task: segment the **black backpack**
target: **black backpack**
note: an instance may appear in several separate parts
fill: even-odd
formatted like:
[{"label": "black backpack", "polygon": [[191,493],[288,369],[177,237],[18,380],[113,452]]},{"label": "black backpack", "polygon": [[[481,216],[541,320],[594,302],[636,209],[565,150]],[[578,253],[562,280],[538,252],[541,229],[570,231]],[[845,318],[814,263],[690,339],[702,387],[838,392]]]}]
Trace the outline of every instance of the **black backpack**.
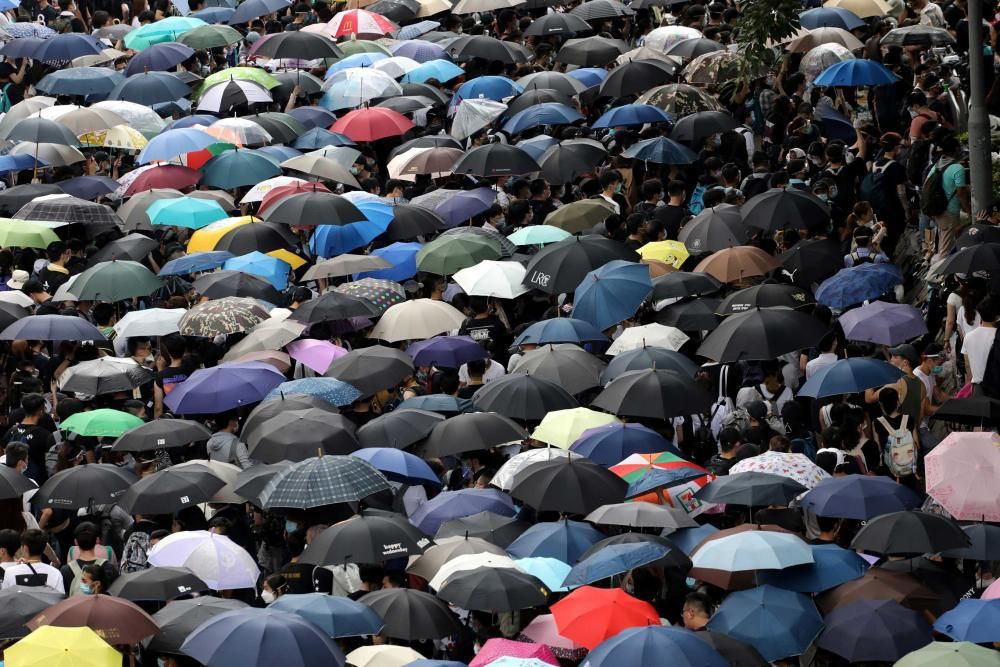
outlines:
[{"label": "black backpack", "polygon": [[875,167],[865,175],[860,184],[859,191],[862,200],[869,202],[876,212],[884,211],[888,202],[895,193],[886,193],[885,176],[886,169],[893,163],[887,160],[883,165]]},{"label": "black backpack", "polygon": [[940,215],[946,211],[950,202],[950,198],[945,191],[943,183],[944,173],[951,165],[941,169],[936,167],[931,170],[923,184],[920,197],[920,211],[931,217]]}]

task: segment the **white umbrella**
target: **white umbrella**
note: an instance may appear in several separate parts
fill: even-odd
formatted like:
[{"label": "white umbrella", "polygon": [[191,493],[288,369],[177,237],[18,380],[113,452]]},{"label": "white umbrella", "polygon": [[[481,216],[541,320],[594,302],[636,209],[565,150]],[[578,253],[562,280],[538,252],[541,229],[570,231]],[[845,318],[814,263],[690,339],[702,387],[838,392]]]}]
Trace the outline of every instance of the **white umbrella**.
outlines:
[{"label": "white umbrella", "polygon": [[742,460],[731,468],[729,474],[737,474],[745,472],[762,472],[786,477],[798,482],[811,490],[821,481],[829,477],[828,473],[819,467],[803,454],[768,451],[762,454]]},{"label": "white umbrella", "polygon": [[459,104],[454,114],[451,127],[451,135],[460,140],[465,139],[491,124],[495,120],[505,113],[508,105],[485,98],[477,98],[475,99],[463,99]]},{"label": "white umbrella", "polygon": [[261,572],[250,554],[227,537],[206,531],[184,531],[169,535],[158,542],[148,553],[148,560],[153,566],[186,567],[205,582],[213,590],[220,591],[255,587]]},{"label": "white umbrella", "polygon": [[417,14],[418,18],[428,17],[443,12],[450,11],[452,6],[449,0],[418,0],[420,5],[420,9]]},{"label": "white umbrella", "polygon": [[465,314],[445,302],[422,298],[393,305],[387,309],[369,335],[370,338],[380,339],[391,343],[407,340],[424,340],[445,332],[460,328],[465,319]]},{"label": "white umbrella", "polygon": [[642,326],[626,328],[607,350],[607,354],[613,356],[623,352],[644,347],[663,347],[675,351],[679,350],[682,345],[688,341],[689,337],[677,328],[654,323]]},{"label": "white umbrella", "polygon": [[146,310],[133,311],[124,315],[114,326],[117,336],[122,338],[137,337],[149,337],[164,336],[179,331],[178,322],[185,313],[184,309],[151,308]]},{"label": "white umbrella", "polygon": [[127,120],[117,113],[103,109],[84,107],[73,105],[60,105],[45,108],[31,116],[55,121],[71,130],[74,134],[78,135],[101,130],[107,130],[119,125],[126,124]]},{"label": "white umbrella", "polygon": [[31,155],[44,162],[50,167],[65,166],[84,161],[85,157],[77,148],[60,144],[47,143],[19,142],[8,153],[12,155]]},{"label": "white umbrella", "polygon": [[703,33],[697,29],[684,26],[675,26],[677,25],[657,28],[648,33],[643,40],[643,45],[652,49],[663,52],[674,43],[687,39],[699,38],[703,37]]},{"label": "white umbrella", "polygon": [[265,88],[252,81],[232,79],[215,85],[210,88],[200,97],[197,108],[198,110],[218,113],[242,104],[250,104],[271,102],[273,98]]},{"label": "white umbrella", "polygon": [[480,12],[485,12],[514,7],[524,4],[527,0],[459,0],[453,7],[451,11],[454,14],[470,14]]},{"label": "white umbrella", "polygon": [[379,61],[372,64],[372,68],[388,74],[392,77],[397,79],[401,77],[420,66],[420,63],[410,58],[403,56],[394,56]]},{"label": "white umbrella", "polygon": [[516,564],[509,556],[487,553],[480,554],[465,554],[454,558],[445,563],[428,583],[429,587],[438,590],[445,584],[447,580],[457,572],[471,570],[483,567],[516,569]]},{"label": "white umbrella", "polygon": [[504,491],[509,491],[513,487],[516,475],[533,463],[559,459],[576,459],[585,457],[574,452],[554,447],[547,447],[538,449],[533,449],[517,454],[506,461],[497,471],[490,483]]},{"label": "white umbrella", "polygon": [[204,129],[205,132],[223,141],[242,146],[263,145],[269,143],[272,139],[271,135],[258,124],[243,118],[224,118]]},{"label": "white umbrella", "polygon": [[513,299],[527,292],[528,288],[521,284],[526,272],[525,267],[518,262],[509,262],[489,260],[485,260],[476,265],[458,271],[453,277],[455,282],[470,296],[482,296],[506,299]]},{"label": "white umbrella", "polygon": [[241,471],[240,467],[230,463],[219,461],[200,459],[194,459],[172,466],[176,468],[198,466],[209,469],[212,474],[226,482],[226,485],[216,492],[208,502],[216,503],[237,504],[241,505],[247,501],[235,493],[236,477]]},{"label": "white umbrella", "polygon": [[94,104],[90,108],[108,110],[124,118],[132,128],[144,133],[159,133],[165,125],[165,121],[151,108],[131,102],[118,100],[110,101],[105,100]]},{"label": "white umbrella", "polygon": [[250,189],[244,197],[240,201],[241,204],[261,202],[266,194],[274,188],[297,183],[307,183],[306,179],[286,176],[278,176],[260,182]]},{"label": "white umbrella", "polygon": [[403,667],[425,657],[409,647],[389,645],[379,645],[377,646],[362,646],[347,654],[346,659],[347,663],[354,667]]},{"label": "white umbrella", "polygon": [[28,307],[34,305],[33,300],[25,294],[19,290],[7,290],[9,291],[0,292],[0,301],[10,303],[24,307]]},{"label": "white umbrella", "polygon": [[304,155],[327,158],[336,162],[346,169],[350,169],[362,152],[349,146],[330,146],[307,152]]},{"label": "white umbrella", "polygon": [[300,155],[280,163],[282,168],[309,174],[327,180],[340,183],[357,188],[361,187],[359,183],[349,170],[333,159],[312,155]]},{"label": "white umbrella", "polygon": [[[383,72],[378,73],[384,76],[371,76],[363,78],[350,78],[339,80],[334,80],[324,94],[323,101],[323,107],[333,110],[353,109],[374,99],[402,95],[403,91],[401,85]],[[369,73],[379,71],[368,69]]]},{"label": "white umbrella", "polygon": [[34,96],[26,99],[14,105],[5,113],[0,121],[0,136],[4,136],[21,120],[27,118],[41,110],[50,107],[54,105],[56,101],[54,97],[40,96]]},{"label": "white umbrella", "polygon": [[78,300],[76,296],[70,292],[75,282],[77,276],[72,276],[58,287],[52,297],[52,302],[75,302]]},{"label": "white umbrella", "polygon": [[343,81],[357,79],[371,79],[376,78],[387,82],[396,83],[392,76],[386,72],[381,71],[368,67],[352,67],[339,70],[330,75],[324,82],[322,88],[324,92],[330,89],[335,84]]}]

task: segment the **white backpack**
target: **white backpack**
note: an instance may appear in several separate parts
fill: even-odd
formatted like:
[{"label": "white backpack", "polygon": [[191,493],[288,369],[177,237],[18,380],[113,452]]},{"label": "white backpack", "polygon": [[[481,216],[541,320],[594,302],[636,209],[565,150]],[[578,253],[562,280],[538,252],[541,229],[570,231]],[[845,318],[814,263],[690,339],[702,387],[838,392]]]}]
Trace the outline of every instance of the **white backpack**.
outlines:
[{"label": "white backpack", "polygon": [[894,429],[885,417],[879,417],[878,420],[888,433],[887,440],[883,443],[884,451],[883,457],[890,474],[898,478],[914,474],[917,467],[916,445],[911,430],[908,429],[908,415],[903,415],[899,429]]}]

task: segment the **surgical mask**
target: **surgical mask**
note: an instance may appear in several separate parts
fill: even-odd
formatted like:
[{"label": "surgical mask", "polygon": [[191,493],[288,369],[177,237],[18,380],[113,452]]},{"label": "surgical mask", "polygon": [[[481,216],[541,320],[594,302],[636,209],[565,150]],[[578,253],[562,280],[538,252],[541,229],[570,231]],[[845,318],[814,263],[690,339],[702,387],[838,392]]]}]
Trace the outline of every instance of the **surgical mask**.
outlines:
[{"label": "surgical mask", "polygon": [[714,148],[718,148],[721,147],[722,142],[721,138],[722,137],[716,136],[712,139],[711,143]]},{"label": "surgical mask", "polygon": [[838,195],[838,189],[836,188],[831,188],[829,192],[829,197],[832,199],[836,199]]},{"label": "surgical mask", "polygon": [[686,577],[685,582],[686,586],[690,589],[695,589],[697,585],[697,581],[693,578],[689,577]]},{"label": "surgical mask", "polygon": [[815,165],[818,166],[822,166],[824,163],[823,158],[814,156],[815,157],[810,157],[810,161]]},{"label": "surgical mask", "polygon": [[261,598],[265,604],[269,605],[275,601],[275,597],[273,592],[267,590],[263,590],[261,594]]},{"label": "surgical mask", "polygon": [[617,193],[621,193],[623,188],[623,186],[621,182],[620,182],[616,185],[615,192]]},{"label": "surgical mask", "polygon": [[286,521],[285,525],[285,529],[286,533],[290,534],[296,532],[298,529],[298,523],[290,521]]},{"label": "surgical mask", "polygon": [[817,198],[824,202],[828,201],[828,195],[826,194],[816,194]]},{"label": "surgical mask", "polygon": [[157,667],[166,667],[166,659],[161,657],[157,658]]},{"label": "surgical mask", "polygon": [[936,375],[940,375],[943,371],[943,367],[939,365],[937,366],[932,367],[931,372],[932,374]]},{"label": "surgical mask", "polygon": [[359,171],[358,167],[354,166],[350,166],[350,173],[353,175],[358,175]]},{"label": "surgical mask", "polygon": [[79,587],[79,592],[85,595],[89,595],[93,594],[93,590],[92,585],[80,582]]}]

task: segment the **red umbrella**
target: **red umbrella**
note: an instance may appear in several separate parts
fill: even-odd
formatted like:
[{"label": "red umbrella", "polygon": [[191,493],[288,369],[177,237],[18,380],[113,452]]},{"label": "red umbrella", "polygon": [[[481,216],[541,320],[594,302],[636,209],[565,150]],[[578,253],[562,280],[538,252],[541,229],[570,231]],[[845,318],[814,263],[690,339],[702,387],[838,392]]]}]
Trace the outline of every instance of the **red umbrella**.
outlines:
[{"label": "red umbrella", "polygon": [[130,183],[124,194],[125,198],[154,188],[167,188],[181,190],[195,186],[200,180],[202,175],[199,171],[183,166],[166,164],[168,165],[158,165],[144,171]]},{"label": "red umbrella", "polygon": [[134,603],[119,597],[98,594],[96,595],[78,595],[62,601],[50,607],[26,623],[29,628],[33,630],[45,625],[65,627],[89,627],[108,643],[114,645],[128,645],[135,644],[159,631],[159,627],[152,617]]},{"label": "red umbrella", "polygon": [[352,111],[339,118],[329,129],[347,136],[355,142],[367,142],[389,137],[398,136],[413,128],[414,124],[402,114],[385,107],[368,107]]},{"label": "red umbrella", "polygon": [[600,643],[627,628],[661,624],[658,613],[650,604],[629,595],[620,589],[602,589],[590,586],[582,586],[550,607],[561,635],[592,650]]},{"label": "red umbrella", "polygon": [[263,197],[258,210],[258,214],[262,215],[267,208],[288,196],[296,194],[314,192],[331,192],[324,184],[313,182],[297,182],[286,185],[276,187],[268,191]]}]

